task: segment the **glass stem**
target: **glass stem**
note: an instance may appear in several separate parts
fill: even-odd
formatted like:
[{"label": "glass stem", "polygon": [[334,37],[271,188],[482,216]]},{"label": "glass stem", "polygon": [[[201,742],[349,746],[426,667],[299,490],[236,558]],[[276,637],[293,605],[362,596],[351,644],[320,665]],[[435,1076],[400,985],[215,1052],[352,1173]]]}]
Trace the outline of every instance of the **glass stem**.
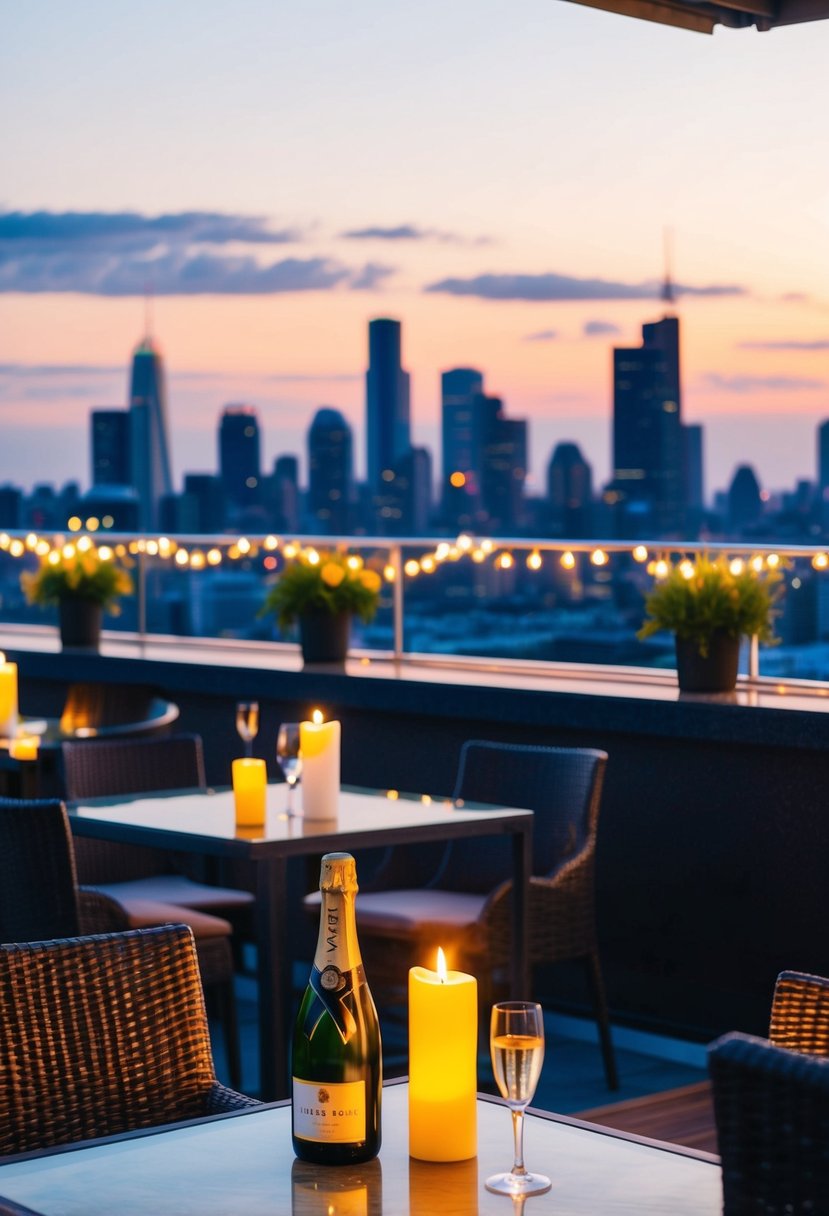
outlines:
[{"label": "glass stem", "polygon": [[253,753],[253,744],[251,739],[245,741],[245,751],[246,757],[252,757]]},{"label": "glass stem", "polygon": [[287,781],[288,788],[287,799],[287,813],[290,818],[293,814],[293,799],[295,784],[295,782]]},{"label": "glass stem", "polygon": [[523,1109],[515,1109],[511,1109],[514,1139],[514,1163],[512,1169],[513,1175],[524,1175],[526,1171],[523,1158],[523,1139],[524,1113]]}]

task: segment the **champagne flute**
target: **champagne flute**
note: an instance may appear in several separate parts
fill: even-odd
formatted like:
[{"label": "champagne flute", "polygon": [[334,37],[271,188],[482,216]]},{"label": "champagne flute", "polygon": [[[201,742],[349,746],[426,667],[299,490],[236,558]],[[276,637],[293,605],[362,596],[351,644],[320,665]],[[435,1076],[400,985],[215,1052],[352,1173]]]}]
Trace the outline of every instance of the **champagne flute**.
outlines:
[{"label": "champagne flute", "polygon": [[544,1026],[541,1006],[537,1003],[516,1001],[498,1003],[493,1006],[491,1018],[490,1045],[493,1072],[500,1093],[511,1110],[514,1136],[514,1163],[511,1171],[494,1175],[486,1180],[486,1190],[515,1197],[539,1194],[548,1191],[552,1184],[548,1177],[526,1171],[523,1158],[523,1130],[525,1109],[533,1097],[542,1067],[544,1055]]},{"label": "champagne flute", "polygon": [[257,736],[259,727],[259,705],[257,701],[250,701],[246,702],[238,702],[236,706],[236,730],[245,744],[245,755],[250,758],[253,753],[253,740]]},{"label": "champagne flute", "polygon": [[300,723],[282,723],[278,733],[276,745],[276,757],[278,765],[288,786],[287,812],[290,817],[293,813],[292,806],[294,789],[300,778],[302,763],[300,752]]}]

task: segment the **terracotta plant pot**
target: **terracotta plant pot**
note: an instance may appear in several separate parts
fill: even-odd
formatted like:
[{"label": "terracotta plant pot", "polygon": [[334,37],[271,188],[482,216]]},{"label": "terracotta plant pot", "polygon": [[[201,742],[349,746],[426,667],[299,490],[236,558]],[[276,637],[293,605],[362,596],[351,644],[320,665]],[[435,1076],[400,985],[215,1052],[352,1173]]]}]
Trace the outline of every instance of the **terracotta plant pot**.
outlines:
[{"label": "terracotta plant pot", "polygon": [[349,613],[334,614],[323,611],[304,615],[299,619],[301,648],[304,664],[331,663],[344,663],[348,650],[351,618]]},{"label": "terracotta plant pot", "polygon": [[720,631],[711,636],[707,656],[701,655],[697,643],[692,640],[675,638],[678,682],[681,691],[714,693],[732,691],[736,684],[739,658],[740,640]]},{"label": "terracotta plant pot", "polygon": [[61,644],[64,649],[98,650],[99,646],[103,611],[102,606],[90,600],[81,598],[67,598],[59,602],[59,621]]}]

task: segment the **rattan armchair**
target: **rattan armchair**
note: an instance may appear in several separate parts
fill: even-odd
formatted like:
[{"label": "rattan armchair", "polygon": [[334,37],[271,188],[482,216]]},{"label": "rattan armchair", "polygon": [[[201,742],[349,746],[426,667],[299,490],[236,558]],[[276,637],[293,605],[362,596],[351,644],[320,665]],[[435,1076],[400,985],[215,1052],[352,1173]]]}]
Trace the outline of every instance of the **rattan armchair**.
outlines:
[{"label": "rattan armchair", "polygon": [[829,1211],[829,980],[797,972],[782,972],[776,984],[768,1040],[736,1032],[724,1036],[709,1047],[709,1069],[712,1081],[717,1133],[723,1171],[724,1216],[781,1216],[788,1213],[815,1216]]},{"label": "rattan armchair", "polygon": [[0,1153],[7,1154],[54,1146],[256,1105],[256,1101],[223,1087],[216,1079],[192,933],[184,925],[0,947]]},{"label": "rattan armchair", "polygon": [[200,972],[205,987],[214,993],[224,1032],[229,1074],[233,1084],[239,1084],[240,1070],[238,1035],[233,982],[232,927],[225,919],[158,901],[133,901],[128,908],[106,892],[78,886],[72,836],[65,807],[59,800],[32,801],[0,799],[0,942],[25,942],[147,927],[170,923],[186,923],[195,936]]},{"label": "rattan armchair", "polygon": [[[529,895],[529,956],[533,966],[581,959],[591,988],[608,1087],[617,1089],[618,1083],[596,933],[594,902],[594,868],[598,819],[607,753],[581,748],[560,748],[468,741],[462,748],[454,797],[458,802],[473,801],[526,808],[534,811],[533,866]],[[443,946],[452,965],[473,971],[479,977],[481,1007],[491,1000],[493,975],[506,969],[511,951],[509,856],[501,839],[448,844],[424,887],[413,887],[411,876],[403,878],[399,888],[391,882],[411,872],[406,852],[398,849],[370,886],[382,888],[362,891],[356,907],[360,940],[371,960],[372,974],[388,981],[393,974],[404,977],[406,964],[415,961],[433,967],[437,946]]]}]

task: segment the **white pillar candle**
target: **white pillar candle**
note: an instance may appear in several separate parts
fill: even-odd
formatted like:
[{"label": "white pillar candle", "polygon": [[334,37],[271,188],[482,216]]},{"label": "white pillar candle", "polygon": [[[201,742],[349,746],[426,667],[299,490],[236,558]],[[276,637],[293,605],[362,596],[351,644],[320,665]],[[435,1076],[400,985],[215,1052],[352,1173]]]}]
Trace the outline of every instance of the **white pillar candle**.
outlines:
[{"label": "white pillar candle", "polygon": [[309,819],[329,819],[336,818],[340,785],[340,764],[341,726],[339,721],[323,722],[319,711],[315,711],[314,720],[300,723],[301,787],[303,816]]},{"label": "white pillar candle", "polygon": [[18,671],[16,663],[7,662],[4,654],[0,653],[0,737],[13,738],[17,735],[18,725]]}]

